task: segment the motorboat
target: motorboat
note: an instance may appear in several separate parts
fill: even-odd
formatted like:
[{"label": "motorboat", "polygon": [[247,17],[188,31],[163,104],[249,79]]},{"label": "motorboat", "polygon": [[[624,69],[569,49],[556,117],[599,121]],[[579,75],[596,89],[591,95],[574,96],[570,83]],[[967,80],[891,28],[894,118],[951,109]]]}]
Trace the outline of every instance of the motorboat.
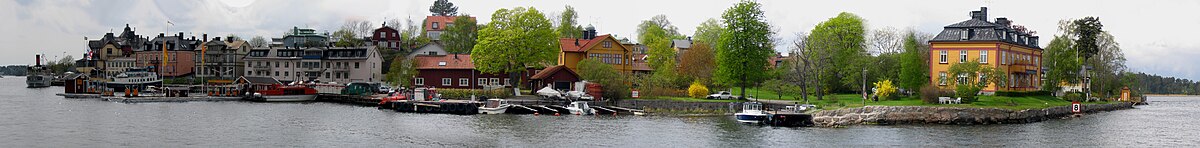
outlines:
[{"label": "motorboat", "polygon": [[563,97],[563,93],[560,92],[551,88],[550,86],[547,86],[543,88],[536,91],[537,95],[545,99],[565,99],[565,97]]},{"label": "motorboat", "polygon": [[117,91],[122,91],[128,88],[136,88],[140,90],[144,90],[148,86],[157,86],[162,84],[162,80],[155,72],[151,72],[148,68],[131,68],[115,76],[110,78],[110,81],[106,84],[109,88],[113,88]]},{"label": "motorboat", "polygon": [[762,123],[768,118],[768,114],[762,110],[762,104],[758,102],[743,102],[743,108],[741,112],[735,114],[736,120],[741,123],[752,124],[758,124]]},{"label": "motorboat", "polygon": [[247,99],[255,101],[278,102],[289,102],[312,101],[316,99],[317,95],[317,90],[303,85],[293,85],[271,84],[273,85],[257,86],[255,92]]},{"label": "motorboat", "polygon": [[480,114],[501,114],[505,113],[508,108],[512,106],[512,105],[507,102],[506,100],[502,99],[488,99],[484,105],[485,106],[479,107],[478,112]]},{"label": "motorboat", "polygon": [[28,67],[26,79],[27,87],[30,88],[40,88],[47,87],[51,86],[52,81],[55,77],[51,76],[49,68],[44,65],[41,65],[41,55],[35,55],[36,59],[35,65]]},{"label": "motorboat", "polygon": [[580,115],[590,115],[595,114],[596,111],[591,108],[590,107],[587,103],[588,102],[580,101],[577,101],[573,102],[568,106],[566,108],[571,114]]},{"label": "motorboat", "polygon": [[568,91],[565,96],[569,99],[574,100],[594,100],[594,97],[587,94],[581,91]]}]

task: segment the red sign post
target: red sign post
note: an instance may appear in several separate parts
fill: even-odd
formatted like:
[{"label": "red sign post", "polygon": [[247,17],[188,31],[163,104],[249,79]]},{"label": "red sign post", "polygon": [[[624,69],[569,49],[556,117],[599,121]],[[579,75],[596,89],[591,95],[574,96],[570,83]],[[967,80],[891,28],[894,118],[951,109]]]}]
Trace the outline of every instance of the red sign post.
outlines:
[{"label": "red sign post", "polygon": [[1082,106],[1081,106],[1080,102],[1076,101],[1073,101],[1071,105],[1071,109],[1072,113],[1080,113],[1081,111]]},{"label": "red sign post", "polygon": [[632,98],[639,98],[639,94],[638,90],[635,89],[631,91]]}]

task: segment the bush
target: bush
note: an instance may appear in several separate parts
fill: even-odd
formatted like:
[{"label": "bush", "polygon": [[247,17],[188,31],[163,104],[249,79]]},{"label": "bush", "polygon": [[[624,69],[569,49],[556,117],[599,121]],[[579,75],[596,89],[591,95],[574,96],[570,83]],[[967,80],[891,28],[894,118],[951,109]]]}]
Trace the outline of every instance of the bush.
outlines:
[{"label": "bush", "polygon": [[995,92],[995,95],[998,96],[1017,97],[1036,96],[1050,96],[1053,92],[1049,91],[1041,90],[1037,91],[999,91]]},{"label": "bush", "polygon": [[1077,92],[1068,92],[1067,94],[1066,92],[1062,98],[1063,99],[1069,101],[1084,101],[1085,99],[1084,100],[1085,95],[1083,93]]},{"label": "bush", "polygon": [[884,80],[874,83],[874,85],[876,89],[874,93],[874,95],[878,96],[880,98],[895,100],[899,98],[897,94],[896,95],[897,89],[890,80]]},{"label": "bush", "polygon": [[688,89],[688,94],[690,97],[697,98],[705,98],[708,94],[709,96],[709,89],[698,81],[694,81]]},{"label": "bush", "polygon": [[977,96],[982,87],[977,87],[966,85],[960,85],[956,87],[955,92],[955,96],[961,98],[963,103],[969,103],[974,102],[977,100]]},{"label": "bush", "polygon": [[939,100],[938,101],[938,97],[942,97],[942,90],[935,86],[929,85],[920,88],[920,97],[923,102],[930,104],[937,104]]},{"label": "bush", "polygon": [[487,97],[485,98],[508,98],[513,96],[509,91],[511,89],[492,89],[488,90],[474,89],[448,89],[438,88],[438,93],[442,95],[441,98],[456,99],[469,99],[473,92],[477,98]]}]

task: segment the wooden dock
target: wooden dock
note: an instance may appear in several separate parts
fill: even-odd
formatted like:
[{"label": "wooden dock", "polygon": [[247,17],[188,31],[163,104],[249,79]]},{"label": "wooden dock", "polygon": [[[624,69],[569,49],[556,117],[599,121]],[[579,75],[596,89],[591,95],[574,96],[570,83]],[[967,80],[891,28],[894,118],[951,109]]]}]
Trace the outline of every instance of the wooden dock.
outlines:
[{"label": "wooden dock", "polygon": [[369,96],[353,95],[332,94],[326,93],[318,94],[317,101],[326,102],[341,103],[357,105],[366,106],[378,106],[381,104],[380,95]]},{"label": "wooden dock", "polygon": [[402,100],[396,101],[386,102],[379,107],[382,109],[392,109],[400,112],[421,113],[442,113],[447,114],[470,115],[478,114],[478,107],[483,103],[474,101],[453,100],[439,101],[421,101]]},{"label": "wooden dock", "polygon": [[214,97],[208,96],[186,97],[156,97],[150,96],[152,97],[103,97],[102,99],[106,101],[118,102],[125,103],[148,103],[171,102],[196,102],[201,101],[205,102],[226,101],[242,101],[242,97]]}]

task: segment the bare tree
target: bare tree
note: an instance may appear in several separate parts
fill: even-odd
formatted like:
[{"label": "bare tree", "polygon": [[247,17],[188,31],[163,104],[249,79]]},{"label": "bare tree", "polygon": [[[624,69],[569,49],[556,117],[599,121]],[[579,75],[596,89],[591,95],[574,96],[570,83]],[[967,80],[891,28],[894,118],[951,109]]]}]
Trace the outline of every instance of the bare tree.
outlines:
[{"label": "bare tree", "polygon": [[266,47],[268,43],[269,44],[263,36],[255,36],[257,37],[253,37],[249,42],[251,46],[256,47]]},{"label": "bare tree", "polygon": [[370,21],[353,19],[352,20],[348,20],[343,24],[342,28],[350,31],[356,35],[356,37],[359,36],[369,36],[374,28]]},{"label": "bare tree", "polygon": [[870,32],[868,38],[868,43],[874,54],[883,54],[898,53],[902,51],[902,43],[903,39],[899,32],[895,28],[889,27],[884,28],[875,30]]}]

